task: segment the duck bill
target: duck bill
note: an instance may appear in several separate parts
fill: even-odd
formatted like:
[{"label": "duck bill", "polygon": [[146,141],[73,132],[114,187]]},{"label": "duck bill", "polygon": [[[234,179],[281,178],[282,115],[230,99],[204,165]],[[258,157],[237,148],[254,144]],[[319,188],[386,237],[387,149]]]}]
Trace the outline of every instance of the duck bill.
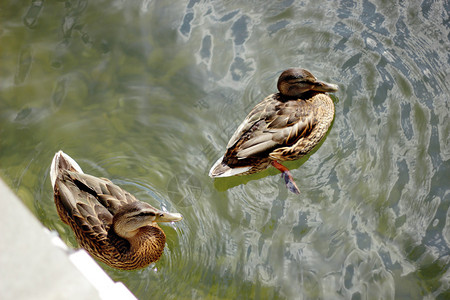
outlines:
[{"label": "duck bill", "polygon": [[333,84],[321,81],[316,81],[313,86],[312,90],[320,92],[334,92],[338,91],[338,86],[335,84]]},{"label": "duck bill", "polygon": [[156,216],[154,222],[174,222],[182,220],[182,215],[178,213],[172,213],[160,211]]}]

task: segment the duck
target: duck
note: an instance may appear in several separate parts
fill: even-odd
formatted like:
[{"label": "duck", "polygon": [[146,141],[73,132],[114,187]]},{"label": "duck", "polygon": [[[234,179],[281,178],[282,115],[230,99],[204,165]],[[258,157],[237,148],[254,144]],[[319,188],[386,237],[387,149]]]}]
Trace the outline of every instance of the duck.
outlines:
[{"label": "duck", "polygon": [[209,176],[213,178],[252,174],[272,166],[279,170],[289,191],[299,195],[300,190],[296,184],[290,171],[281,162],[296,160],[311,152],[318,143],[323,139],[331,125],[335,114],[334,102],[328,93],[338,91],[338,85],[318,80],[312,73],[305,69],[299,68],[290,68],[282,72],[278,79],[277,86],[278,92],[268,96],[252,109],[231,137],[226,147],[225,154],[216,161],[209,171]]},{"label": "duck", "polygon": [[50,178],[53,189],[55,206],[60,219],[71,228],[80,247],[85,249],[90,255],[109,266],[113,268],[124,270],[131,270],[144,268],[161,257],[165,246],[166,236],[164,232],[156,223],[163,222],[175,222],[183,219],[180,213],[169,213],[155,208],[149,204],[139,200],[134,196],[105,178],[100,178],[84,173],[76,161],[61,150],[54,155],[50,169]]}]

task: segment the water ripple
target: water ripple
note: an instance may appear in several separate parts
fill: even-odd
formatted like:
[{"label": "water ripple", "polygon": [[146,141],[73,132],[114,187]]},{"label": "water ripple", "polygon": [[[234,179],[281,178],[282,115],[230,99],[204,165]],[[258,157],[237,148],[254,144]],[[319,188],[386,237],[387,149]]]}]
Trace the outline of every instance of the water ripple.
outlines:
[{"label": "water ripple", "polygon": [[[183,221],[163,226],[168,238],[163,259],[144,270],[124,273],[104,267],[114,279],[123,281],[138,297],[191,298],[298,298],[357,299],[376,296],[386,299],[446,298],[449,286],[450,210],[448,186],[450,149],[448,54],[449,50],[448,1],[401,1],[388,5],[380,0],[317,2],[285,0],[261,4],[254,1],[192,1],[169,5],[163,1],[120,2],[56,2],[6,3],[4,9],[5,24],[0,32],[2,73],[0,111],[1,174],[48,228],[56,229],[70,245],[76,245],[71,232],[58,221],[47,176],[51,157],[60,147],[75,158],[89,174],[108,177],[156,207],[182,213]],[[250,176],[211,180],[207,175],[208,169],[223,152],[228,139],[251,108],[276,89],[276,79],[284,68],[299,66],[308,69],[321,79],[339,84],[340,91],[335,95],[336,114],[333,126],[322,145],[310,157],[288,164],[302,192],[299,197],[288,193],[277,171],[272,169]]]}]

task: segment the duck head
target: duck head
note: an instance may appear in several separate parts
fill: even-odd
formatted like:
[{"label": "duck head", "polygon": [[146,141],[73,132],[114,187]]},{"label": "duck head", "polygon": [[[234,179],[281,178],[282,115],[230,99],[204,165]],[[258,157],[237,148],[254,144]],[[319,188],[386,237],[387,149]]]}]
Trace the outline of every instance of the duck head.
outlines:
[{"label": "duck head", "polygon": [[332,84],[317,80],[310,72],[304,69],[298,68],[292,68],[284,71],[280,76],[278,80],[277,87],[281,95],[286,97],[293,98],[303,98],[311,92],[316,93],[335,92],[338,90],[338,86],[336,84]]},{"label": "duck head", "polygon": [[142,226],[152,225],[157,222],[171,222],[180,221],[182,218],[181,214],[177,213],[170,213],[159,210],[144,202],[135,202],[122,206],[113,218],[114,229],[117,234],[125,238],[133,238]]}]

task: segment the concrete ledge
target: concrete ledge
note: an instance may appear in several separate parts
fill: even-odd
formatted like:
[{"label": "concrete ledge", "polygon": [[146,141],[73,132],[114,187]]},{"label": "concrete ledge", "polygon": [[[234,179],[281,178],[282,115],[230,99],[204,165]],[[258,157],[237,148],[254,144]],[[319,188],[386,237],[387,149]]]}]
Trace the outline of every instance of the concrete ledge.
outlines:
[{"label": "concrete ledge", "polygon": [[115,283],[84,250],[68,250],[64,243],[55,234],[51,234],[35,217],[13,193],[0,178],[0,299],[107,299],[136,299],[132,293],[121,283]]}]

